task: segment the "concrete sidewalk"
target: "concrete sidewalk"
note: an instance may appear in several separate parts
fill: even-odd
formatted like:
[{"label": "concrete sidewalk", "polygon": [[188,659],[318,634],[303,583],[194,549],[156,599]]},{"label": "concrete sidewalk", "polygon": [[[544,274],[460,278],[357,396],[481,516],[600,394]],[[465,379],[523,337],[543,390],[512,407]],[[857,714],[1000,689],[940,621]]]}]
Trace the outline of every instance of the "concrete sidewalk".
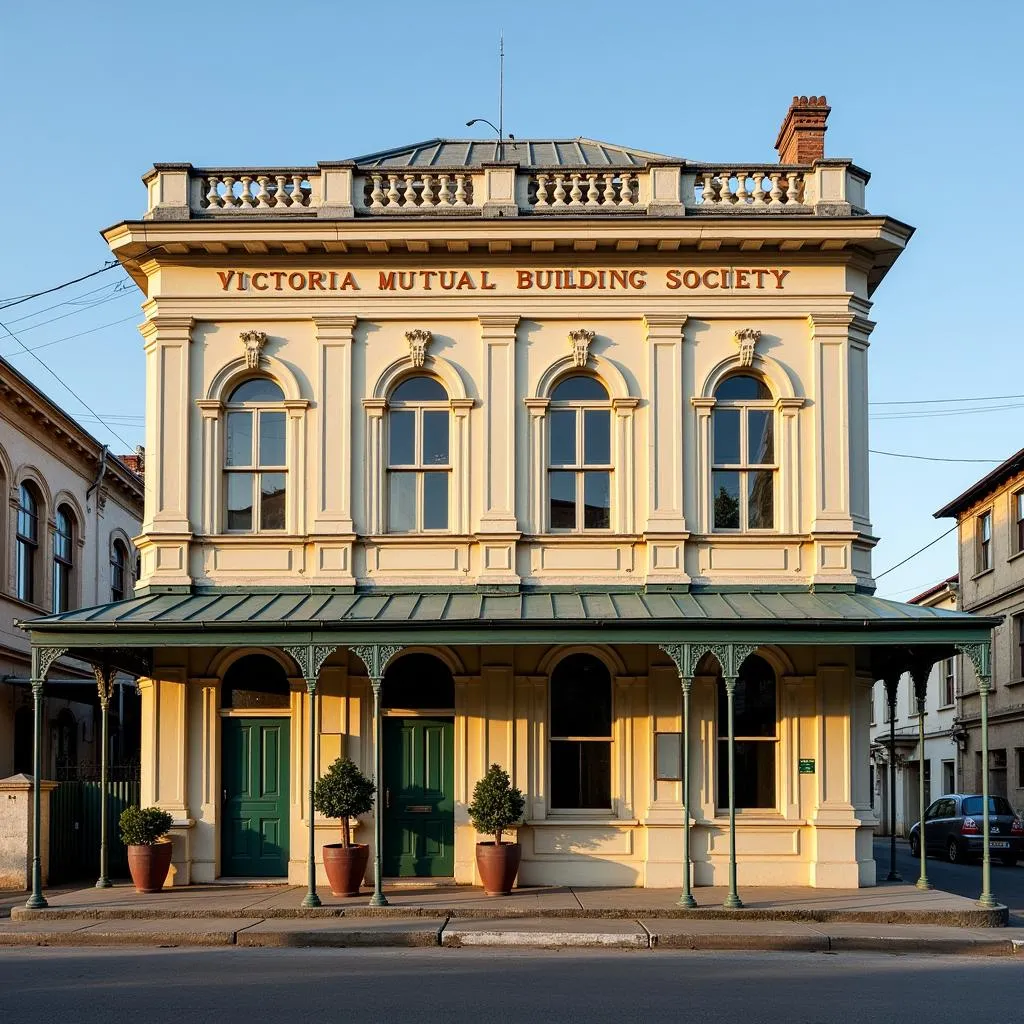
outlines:
[{"label": "concrete sidewalk", "polygon": [[295,947],[485,946],[559,948],[795,950],[825,952],[861,950],[1009,955],[1024,952],[1024,932],[1006,928],[1006,907],[988,910],[963,897],[936,890],[923,892],[910,885],[888,885],[856,890],[753,888],[741,892],[744,909],[724,910],[724,888],[697,888],[697,910],[680,908],[678,890],[546,887],[517,889],[510,897],[486,897],[480,889],[466,886],[421,887],[396,883],[385,887],[389,907],[369,908],[369,892],[358,898],[337,898],[322,890],[323,908],[301,909],[304,888],[285,885],[207,885],[169,889],[154,895],[138,895],[129,884],[102,890],[91,888],[48,894],[51,907],[37,911],[14,905],[10,921],[0,920],[0,945],[92,946],[97,945]]}]

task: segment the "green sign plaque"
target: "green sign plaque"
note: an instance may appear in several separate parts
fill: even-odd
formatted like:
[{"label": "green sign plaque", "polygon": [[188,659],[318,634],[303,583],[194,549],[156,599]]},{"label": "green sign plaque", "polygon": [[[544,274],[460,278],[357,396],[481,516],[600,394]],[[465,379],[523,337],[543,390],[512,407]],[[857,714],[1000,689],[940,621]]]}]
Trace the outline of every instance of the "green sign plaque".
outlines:
[{"label": "green sign plaque", "polygon": [[809,758],[799,759],[799,774],[815,774],[815,759]]}]

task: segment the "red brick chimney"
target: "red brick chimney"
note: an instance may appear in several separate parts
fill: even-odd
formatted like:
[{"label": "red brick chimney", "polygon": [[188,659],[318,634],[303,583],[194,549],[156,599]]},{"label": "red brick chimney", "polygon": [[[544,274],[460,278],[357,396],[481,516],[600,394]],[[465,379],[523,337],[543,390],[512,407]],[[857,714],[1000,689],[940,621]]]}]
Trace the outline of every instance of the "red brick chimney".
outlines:
[{"label": "red brick chimney", "polygon": [[825,96],[794,96],[775,143],[780,164],[809,164],[824,157],[824,139],[827,119],[831,109],[827,104]]}]

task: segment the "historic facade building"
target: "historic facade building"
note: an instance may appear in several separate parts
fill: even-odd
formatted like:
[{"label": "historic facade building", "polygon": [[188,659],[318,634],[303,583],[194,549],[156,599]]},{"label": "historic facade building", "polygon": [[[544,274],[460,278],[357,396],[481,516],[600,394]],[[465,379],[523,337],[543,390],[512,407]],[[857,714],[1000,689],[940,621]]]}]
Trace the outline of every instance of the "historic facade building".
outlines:
[{"label": "historic facade building", "polygon": [[[993,636],[991,691],[989,698],[989,727],[988,776],[993,793],[1007,797],[1015,809],[1024,806],[1024,449],[1016,453],[936,513],[936,518],[954,517],[958,524],[958,546],[962,611],[1001,618]],[[966,741],[962,758],[966,790],[980,791],[983,773],[981,701],[977,681],[969,666],[965,666],[961,719]]]},{"label": "historic facade building", "polygon": [[[14,774],[32,774],[33,720],[29,637],[13,623],[48,612],[59,613],[131,597],[135,580],[136,552],[133,543],[143,516],[143,480],[6,361],[0,358],[0,597],[0,780]],[[43,736],[43,777],[55,779],[60,771],[99,760],[99,697],[91,666],[74,658],[64,658],[54,663]],[[114,754],[117,758],[125,702],[119,698],[114,709]],[[129,698],[129,712],[133,711],[134,685]]]},{"label": "historic facade building", "polygon": [[144,294],[148,461],[141,580],[131,603],[50,617],[31,624],[40,680],[54,651],[69,648],[143,673],[143,798],[174,813],[174,884],[228,877],[309,878],[338,825],[310,815],[310,783],[329,762],[346,753],[377,779],[377,813],[360,822],[356,837],[375,846],[374,878],[412,875],[475,881],[474,835],[465,810],[477,778],[498,761],[527,796],[520,883],[682,886],[720,884],[767,884],[849,886],[874,884],[872,796],[868,776],[872,683],[947,657],[962,643],[984,672],[991,620],[873,598],[868,490],[867,369],[871,298],[912,233],[902,222],[866,210],[867,173],[848,160],[824,157],[825,99],[796,97],[778,136],[778,164],[708,164],[581,139],[488,143],[442,139],[309,168],[212,168],[159,164],[148,175],[145,217],[109,228],[104,237]]}]

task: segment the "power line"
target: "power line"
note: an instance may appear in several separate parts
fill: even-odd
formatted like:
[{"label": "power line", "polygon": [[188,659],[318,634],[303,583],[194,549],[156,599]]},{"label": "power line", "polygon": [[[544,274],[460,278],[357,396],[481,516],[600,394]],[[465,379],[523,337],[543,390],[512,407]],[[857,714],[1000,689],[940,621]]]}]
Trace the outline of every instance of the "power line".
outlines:
[{"label": "power line", "polygon": [[[22,334],[27,332],[82,313],[119,299],[132,297],[127,291],[120,291],[113,294],[95,299],[74,309],[38,323],[28,325],[19,329]],[[21,319],[30,319],[30,317]]]},{"label": "power line", "polygon": [[1014,399],[1024,399],[1024,394],[1018,395],[983,396],[971,398],[950,398],[894,401],[896,400],[869,402],[869,405],[876,406],[940,404],[963,402],[998,401]]},{"label": "power line", "polygon": [[881,455],[899,458],[937,462],[954,463],[998,463],[1005,460],[1000,459],[985,459],[955,458],[935,457],[903,453],[899,453],[872,449],[868,449],[871,454]]},{"label": "power line", "polygon": [[942,534],[896,564],[874,577],[876,581],[891,572],[905,564],[912,559],[935,544],[958,528],[959,523],[953,523],[955,524]]},{"label": "power line", "polygon": [[108,283],[82,293],[72,298],[55,303],[41,309],[14,319],[6,321],[9,325],[23,322],[50,311],[67,305],[76,304],[87,297],[112,288],[116,289],[123,281]]},{"label": "power line", "polygon": [[1006,405],[938,410],[928,410],[901,412],[892,411],[883,413],[870,414],[870,418],[876,421],[899,420],[931,418],[937,418],[973,414],[998,412],[1021,408],[1024,408],[1024,403],[1015,402]]},{"label": "power line", "polygon": [[[137,319],[139,314],[134,313],[124,318],[83,331],[31,347],[26,346],[17,339],[25,351],[31,354],[41,350],[63,342],[91,334],[101,330]],[[16,352],[8,353],[8,357],[21,354]],[[10,333],[9,329],[4,324],[0,323],[2,327]]]}]

